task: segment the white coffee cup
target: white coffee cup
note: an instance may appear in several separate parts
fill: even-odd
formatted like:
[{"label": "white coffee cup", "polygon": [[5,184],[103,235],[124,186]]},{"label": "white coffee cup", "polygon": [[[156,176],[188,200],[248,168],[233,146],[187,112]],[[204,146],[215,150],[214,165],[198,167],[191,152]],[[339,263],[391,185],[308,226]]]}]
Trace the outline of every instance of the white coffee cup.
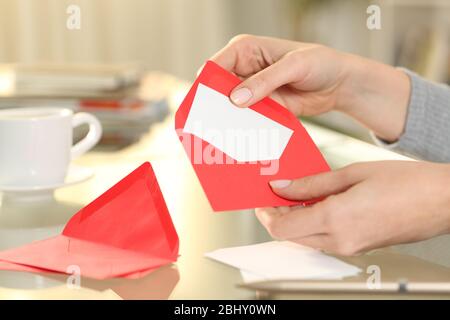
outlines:
[{"label": "white coffee cup", "polygon": [[[63,183],[67,172],[70,161],[91,149],[100,139],[102,132],[101,124],[93,115],[86,113],[74,113],[70,109],[51,107],[37,107],[33,108],[17,108],[0,110],[0,186],[34,186],[51,185]],[[83,124],[89,124],[89,131],[85,138],[74,145],[72,141],[74,128]]]}]

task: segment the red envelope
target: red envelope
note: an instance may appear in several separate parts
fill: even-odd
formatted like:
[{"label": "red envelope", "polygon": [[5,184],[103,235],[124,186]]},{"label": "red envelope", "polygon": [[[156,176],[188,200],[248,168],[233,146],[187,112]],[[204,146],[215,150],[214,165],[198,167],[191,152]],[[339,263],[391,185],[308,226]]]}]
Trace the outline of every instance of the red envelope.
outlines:
[{"label": "red envelope", "polygon": [[150,163],[146,162],[73,216],[64,229],[61,235],[19,247],[0,252],[0,269],[34,272],[54,272],[71,274],[79,271],[81,276],[99,279],[118,277],[134,278],[142,276],[154,269],[177,260],[179,243],[178,237],[157,181]]},{"label": "red envelope", "polygon": [[[308,176],[331,170],[318,149],[298,119],[284,107],[267,97],[247,109],[239,108],[231,104],[228,97],[234,87],[240,83],[240,79],[209,60],[180,106],[175,116],[175,128],[211,205],[214,211],[238,210],[259,207],[307,204],[311,202],[300,202],[290,201],[279,197],[273,193],[269,185],[269,180],[292,179]],[[255,145],[259,146],[260,150],[247,151],[247,149],[255,149]],[[234,145],[226,141],[235,141]]]}]

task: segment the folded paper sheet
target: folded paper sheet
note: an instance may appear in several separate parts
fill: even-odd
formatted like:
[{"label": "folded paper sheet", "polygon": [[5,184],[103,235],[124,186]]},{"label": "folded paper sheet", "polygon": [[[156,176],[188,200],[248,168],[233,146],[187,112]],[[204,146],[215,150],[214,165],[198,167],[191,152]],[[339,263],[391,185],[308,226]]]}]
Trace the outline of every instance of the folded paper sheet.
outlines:
[{"label": "folded paper sheet", "polygon": [[300,203],[280,198],[271,191],[268,182],[277,179],[292,179],[327,171],[329,167],[312,140],[297,118],[285,108],[270,98],[266,98],[248,108],[239,108],[231,103],[228,96],[233,88],[241,82],[238,78],[214,63],[208,61],[176,113],[175,118],[175,128],[211,205],[215,211],[238,210],[258,207],[291,205]]},{"label": "folded paper sheet", "polygon": [[286,241],[272,241],[253,245],[221,249],[205,254],[206,258],[207,257],[234,267],[240,269],[245,282],[253,281],[272,280],[292,280],[297,279],[302,280],[311,279],[339,279],[357,274],[361,271],[359,268],[327,255],[317,250]]},{"label": "folded paper sheet", "polygon": [[0,252],[0,269],[34,272],[47,272],[72,273],[78,269],[82,276],[99,279],[115,277],[122,277],[133,278],[142,276],[158,267],[176,261],[178,256],[178,237],[154,173],[150,163],[146,162],[73,216],[64,229],[61,235],[5,251]]}]

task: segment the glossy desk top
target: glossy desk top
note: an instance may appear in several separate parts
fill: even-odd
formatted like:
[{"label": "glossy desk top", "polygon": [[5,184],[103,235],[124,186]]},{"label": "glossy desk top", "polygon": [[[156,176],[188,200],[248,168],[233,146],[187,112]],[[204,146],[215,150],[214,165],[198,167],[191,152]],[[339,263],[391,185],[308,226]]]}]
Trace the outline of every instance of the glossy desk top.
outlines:
[{"label": "glossy desk top", "polygon": [[[30,203],[15,203],[4,199],[0,209],[0,249],[17,246],[34,240],[48,237],[59,233],[65,223],[74,213],[145,161],[151,161],[180,238],[180,258],[174,266],[164,267],[141,279],[136,280],[116,279],[100,281],[87,279],[81,279],[81,289],[71,289],[66,286],[67,276],[46,276],[16,272],[0,271],[0,299],[13,298],[64,299],[68,298],[81,299],[91,298],[98,299],[249,299],[255,298],[254,292],[237,288],[236,284],[242,281],[239,271],[202,257],[204,253],[219,248],[257,243],[271,240],[251,211],[243,212],[213,213],[173,129],[173,114],[157,124],[137,143],[119,151],[93,151],[76,160],[76,164],[95,169],[95,176],[86,182],[57,190],[53,199]],[[313,125],[307,125],[308,130],[333,168],[353,162],[382,159],[406,159],[401,156]],[[170,77],[156,74],[149,77],[144,88],[145,95],[169,94],[171,98],[171,108],[175,109],[186,90],[186,85]],[[394,277],[399,273],[396,255],[381,256],[381,262],[391,269]],[[441,272],[445,275],[448,269],[433,265],[428,277],[425,273],[424,280],[433,280],[433,274]],[[357,257],[354,264],[365,265],[373,259],[373,255]],[[326,296],[304,295],[300,298],[330,298]],[[411,258],[408,263],[423,263]],[[426,270],[428,265],[421,266],[418,270]]]}]

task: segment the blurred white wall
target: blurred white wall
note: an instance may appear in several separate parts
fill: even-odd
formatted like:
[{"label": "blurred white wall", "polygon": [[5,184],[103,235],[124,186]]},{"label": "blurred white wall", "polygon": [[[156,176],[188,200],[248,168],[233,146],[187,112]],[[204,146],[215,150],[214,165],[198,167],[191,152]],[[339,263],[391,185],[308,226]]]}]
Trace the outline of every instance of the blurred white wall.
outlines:
[{"label": "blurred white wall", "polygon": [[[188,79],[193,77],[201,63],[225,44],[234,35],[243,32],[276,36],[290,36],[287,32],[289,23],[286,18],[285,0],[100,0],[0,0],[0,62],[23,62],[46,61],[75,62],[122,62],[134,61],[141,62],[145,67],[167,71]],[[81,10],[81,30],[66,29],[67,7],[72,4],[78,5]]]},{"label": "blurred white wall", "polygon": [[[450,1],[446,0],[217,0],[0,0],[0,62],[23,62],[46,61],[71,62],[139,62],[146,68],[166,71],[186,79],[193,79],[196,71],[208,57],[225,45],[232,36],[241,33],[247,33],[288,38],[302,41],[317,42],[342,50],[373,58],[391,64],[403,61],[395,57],[410,32],[431,24],[433,43],[427,44],[426,38],[408,42],[406,58],[427,49],[417,60],[428,70],[420,74],[437,81],[450,73],[449,62],[450,42],[445,41],[450,33]],[[332,113],[314,118],[319,122],[335,129],[369,141],[369,136],[366,129],[342,114]],[[375,3],[381,6],[382,30],[370,30],[366,27],[367,5]],[[81,8],[81,30],[70,30],[66,29],[67,7],[74,4]]]}]

